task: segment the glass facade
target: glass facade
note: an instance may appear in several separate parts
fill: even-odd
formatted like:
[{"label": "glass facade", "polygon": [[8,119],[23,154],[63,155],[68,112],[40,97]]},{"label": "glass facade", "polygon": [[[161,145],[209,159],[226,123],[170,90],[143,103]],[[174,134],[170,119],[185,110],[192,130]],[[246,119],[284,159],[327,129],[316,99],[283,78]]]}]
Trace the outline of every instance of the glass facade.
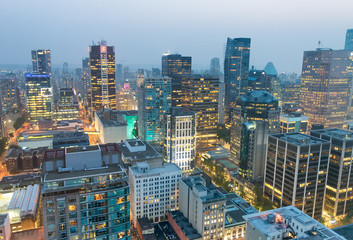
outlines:
[{"label": "glass facade", "polygon": [[116,93],[115,70],[115,54],[113,46],[107,46],[106,42],[102,41],[99,45],[90,46],[90,61],[91,93],[91,106],[93,111],[105,109],[116,109]]},{"label": "glass facade", "polygon": [[28,74],[24,77],[26,77],[26,91],[27,107],[29,115],[29,121],[34,124],[38,123],[39,118],[50,119],[52,118],[52,104],[53,98],[52,89],[50,83],[50,75],[44,75]]},{"label": "glass facade", "polygon": [[53,181],[44,181],[43,186],[42,198],[43,210],[43,218],[45,229],[45,239],[57,239],[61,240],[68,239],[93,239],[105,240],[130,239],[130,215],[129,192],[129,187],[127,183],[127,176],[121,172],[111,172],[103,175],[79,176],[65,179],[61,178]]},{"label": "glass facade", "polygon": [[353,51],[353,29],[347,29],[345,43],[345,47],[344,49],[346,50]]},{"label": "glass facade", "polygon": [[164,76],[168,76],[170,77],[176,75],[187,75],[191,74],[191,57],[181,56],[183,55],[177,54],[167,54],[169,53],[162,55],[162,75]]},{"label": "glass facade", "polygon": [[51,61],[50,50],[46,49],[42,50],[43,49],[39,50],[32,50],[31,53],[32,57],[32,61],[33,73],[36,74],[47,74],[51,75]]},{"label": "glass facade", "polygon": [[350,51],[342,50],[319,49],[315,51],[305,51],[304,54],[301,80],[300,105],[304,110],[304,114],[309,117],[309,125],[316,124],[322,124],[326,128],[343,128],[343,123],[347,115],[347,109],[349,108],[349,104],[351,81],[351,75],[353,59],[353,56]]}]

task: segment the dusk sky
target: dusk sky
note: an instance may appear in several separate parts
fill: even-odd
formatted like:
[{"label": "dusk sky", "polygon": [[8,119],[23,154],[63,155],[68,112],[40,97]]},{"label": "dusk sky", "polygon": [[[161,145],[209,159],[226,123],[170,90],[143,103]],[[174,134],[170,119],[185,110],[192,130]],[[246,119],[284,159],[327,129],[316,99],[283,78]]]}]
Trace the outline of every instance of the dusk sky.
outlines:
[{"label": "dusk sky", "polygon": [[204,69],[209,67],[210,58],[219,57],[223,66],[224,48],[227,37],[250,37],[252,41],[250,64],[261,70],[268,61],[272,61],[279,72],[300,72],[304,50],[314,50],[319,39],[323,46],[341,50],[344,46],[346,28],[353,28],[353,0],[205,0],[101,0],[97,1],[83,0],[61,0],[57,1],[43,0],[0,0],[0,64],[31,64],[30,50],[34,49],[49,48],[52,52],[52,61],[55,66],[67,61],[71,66],[80,67],[82,57],[88,57],[88,45],[104,38],[109,45],[115,45],[116,62],[133,66],[160,67],[161,55],[168,50],[192,57],[193,69]]}]

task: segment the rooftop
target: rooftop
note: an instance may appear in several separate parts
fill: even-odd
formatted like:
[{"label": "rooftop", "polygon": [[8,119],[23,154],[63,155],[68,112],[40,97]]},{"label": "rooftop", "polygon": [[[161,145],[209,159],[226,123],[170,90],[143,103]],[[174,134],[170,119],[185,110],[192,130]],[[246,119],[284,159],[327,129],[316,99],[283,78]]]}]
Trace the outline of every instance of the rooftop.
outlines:
[{"label": "rooftop", "polygon": [[[160,167],[157,167],[149,169],[145,172],[140,171],[139,168],[140,166],[141,168],[141,164],[129,167],[131,173],[134,175],[142,176],[143,175],[157,175],[170,172],[180,171],[180,172],[182,171],[176,164],[172,163],[166,163]],[[142,164],[144,164],[143,162]],[[148,164],[147,165],[148,167]]]},{"label": "rooftop", "polygon": [[66,153],[73,153],[84,152],[95,151],[100,150],[99,145],[88,145],[90,146],[76,147],[72,147],[66,148]]},{"label": "rooftop", "polygon": [[100,121],[104,127],[125,126],[127,125],[127,124],[125,120],[124,120],[122,112],[114,110],[108,109],[109,110],[104,110],[95,112],[95,116],[99,118]]},{"label": "rooftop", "polygon": [[315,137],[299,133],[286,133],[282,134],[275,134],[271,136],[286,141],[292,144],[300,146],[308,145],[317,144],[327,143],[329,141]]},{"label": "rooftop", "polygon": [[149,230],[149,229],[153,229],[153,226],[149,219],[146,217],[141,218],[137,219],[138,223],[139,224],[142,231]]},{"label": "rooftop", "polygon": [[277,98],[273,96],[269,93],[265,91],[249,91],[243,96],[239,99],[243,102],[250,102],[265,103],[278,102]]},{"label": "rooftop", "polygon": [[203,238],[202,237],[197,231],[183,214],[181,211],[177,210],[178,211],[170,211],[169,213],[178,226],[180,227],[182,231],[190,240]]},{"label": "rooftop", "polygon": [[312,130],[313,133],[318,133],[324,135],[329,136],[336,139],[343,140],[353,140],[353,132],[348,131],[341,129],[320,129],[316,130]]},{"label": "rooftop", "polygon": [[[122,154],[124,159],[138,160],[152,158],[162,158],[161,154],[158,153],[150,144],[145,141],[144,141],[137,139],[133,139],[135,140],[130,139],[122,143],[118,143],[118,147]],[[145,150],[134,151],[136,147],[136,150],[144,148]]]},{"label": "rooftop", "polygon": [[349,225],[340,226],[342,227],[333,228],[332,230],[338,234],[346,238],[347,239],[353,239],[353,224],[347,224]]},{"label": "rooftop", "polygon": [[43,237],[45,236],[44,231],[44,227],[42,227],[38,228],[29,230],[22,231],[20,232],[12,233],[11,238],[11,240],[24,240],[22,239],[31,240],[42,240],[46,239]]}]

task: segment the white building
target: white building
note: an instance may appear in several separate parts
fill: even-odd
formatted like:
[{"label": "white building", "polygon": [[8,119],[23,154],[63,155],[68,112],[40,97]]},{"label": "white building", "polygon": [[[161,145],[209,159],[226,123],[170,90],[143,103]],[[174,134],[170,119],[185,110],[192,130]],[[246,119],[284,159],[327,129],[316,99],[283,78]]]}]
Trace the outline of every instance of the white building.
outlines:
[{"label": "white building", "polygon": [[168,211],[171,211],[179,209],[179,181],[182,175],[182,171],[176,164],[168,163],[160,167],[152,168],[150,170],[148,162],[139,162],[134,166],[129,167],[130,202],[131,206],[130,207],[133,221],[135,226],[136,226],[138,218],[147,217],[153,222],[157,222],[166,220]]},{"label": "white building", "polygon": [[193,163],[195,159],[196,155],[196,118],[197,114],[193,112],[186,112],[181,108],[172,108],[170,114],[165,115],[165,137],[164,154],[164,158],[165,162],[169,162],[177,164],[181,168],[183,172],[186,172],[192,170]]},{"label": "white building", "polygon": [[206,240],[208,239],[223,240],[225,235],[225,219],[226,197],[218,190],[211,190],[206,187],[205,180],[200,176],[193,176],[195,177],[182,178],[180,181],[180,194],[179,198],[180,210],[183,214],[202,237],[202,239]]},{"label": "white building", "polygon": [[11,238],[11,231],[9,215],[10,214],[6,213],[0,215],[0,239],[3,240],[10,240]]},{"label": "white building", "polygon": [[127,124],[123,117],[123,116],[115,114],[114,115],[115,112],[111,110],[103,110],[105,111],[95,112],[95,118],[94,116],[96,132],[99,132],[99,135],[102,144],[111,143],[118,143],[126,140],[127,138]]},{"label": "white building", "polygon": [[319,239],[324,240],[343,240],[345,238],[336,233],[293,206],[289,206],[244,216],[246,223],[246,240],[255,240],[253,239],[270,240],[290,239],[294,238],[300,240],[302,239],[309,240]]}]

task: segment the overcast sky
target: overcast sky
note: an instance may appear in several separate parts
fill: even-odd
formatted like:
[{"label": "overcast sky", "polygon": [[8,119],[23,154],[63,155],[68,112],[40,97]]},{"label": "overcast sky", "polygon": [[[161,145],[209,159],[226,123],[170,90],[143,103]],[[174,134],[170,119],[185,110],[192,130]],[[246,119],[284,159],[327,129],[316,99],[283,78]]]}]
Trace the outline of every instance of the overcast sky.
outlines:
[{"label": "overcast sky", "polygon": [[250,64],[261,70],[268,61],[272,61],[279,72],[301,72],[303,50],[311,50],[316,48],[319,39],[324,46],[336,49],[343,49],[346,29],[353,28],[353,0],[149,0],[0,0],[0,64],[30,64],[30,49],[47,48],[51,50],[53,64],[61,64],[66,61],[71,65],[79,66],[83,57],[88,57],[88,46],[94,41],[105,39],[109,45],[115,45],[117,62],[127,65],[155,66],[160,67],[161,55],[168,50],[191,56],[194,69],[208,68],[211,57],[220,57],[223,65],[224,47],[227,37],[248,37],[252,38]]}]

